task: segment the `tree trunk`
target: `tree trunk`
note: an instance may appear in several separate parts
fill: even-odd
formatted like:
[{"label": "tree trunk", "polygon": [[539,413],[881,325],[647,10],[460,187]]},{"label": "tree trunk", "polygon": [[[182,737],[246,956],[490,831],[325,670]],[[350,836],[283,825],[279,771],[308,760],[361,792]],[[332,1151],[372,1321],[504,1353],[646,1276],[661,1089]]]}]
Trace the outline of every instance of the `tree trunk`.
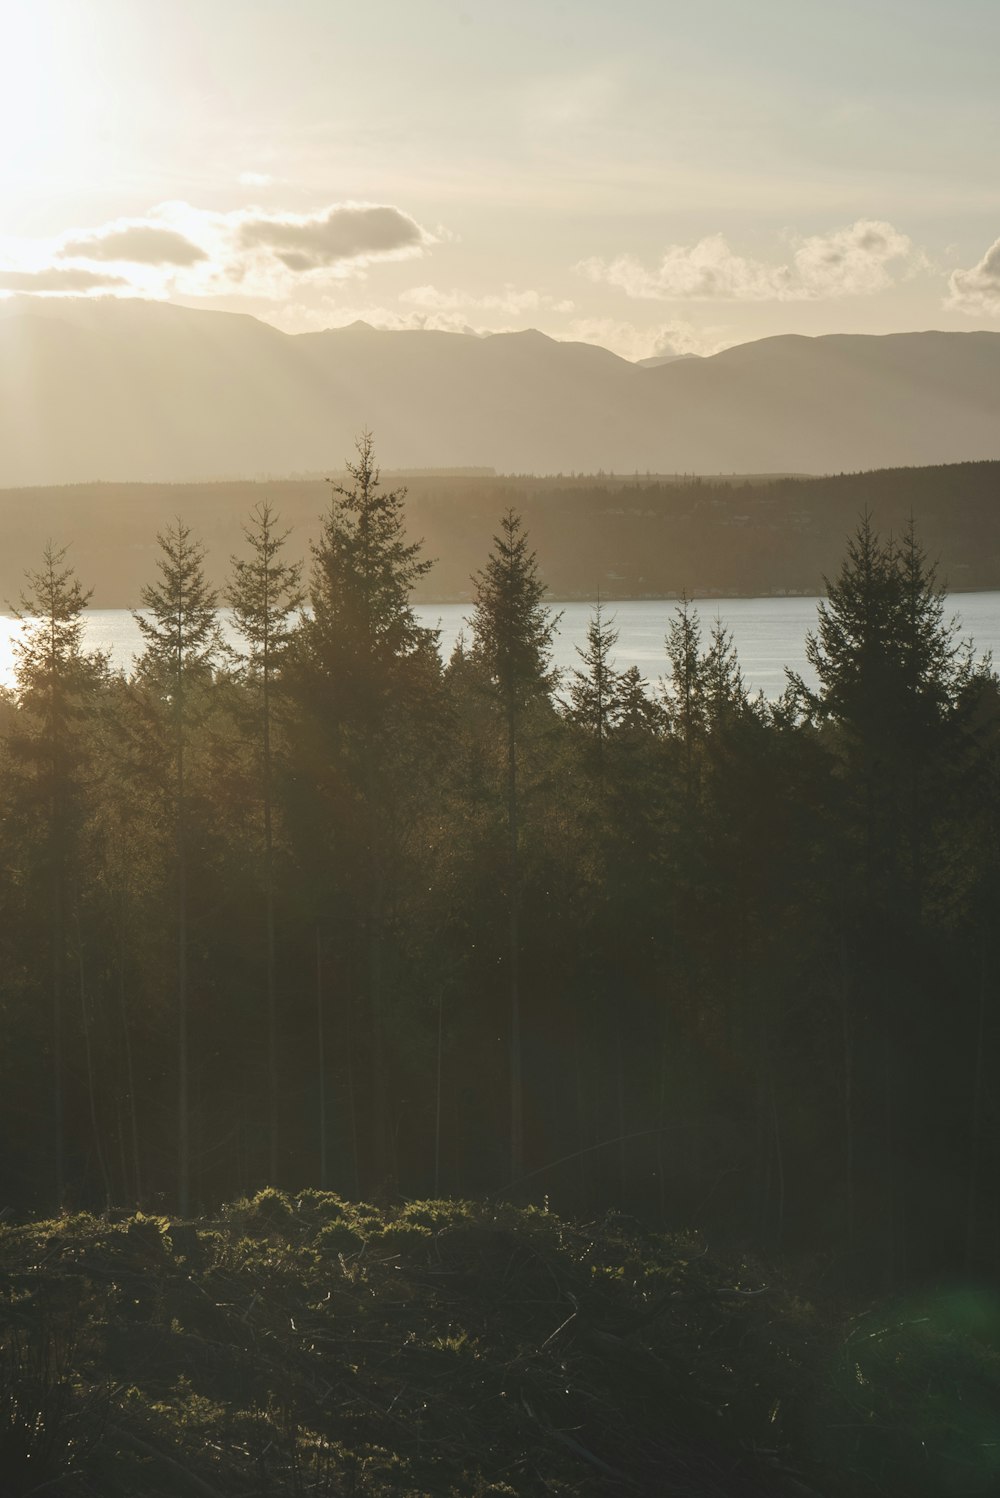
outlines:
[{"label": "tree trunk", "polygon": [[666,1193],[664,1139],[666,1120],[668,1033],[667,1007],[664,1003],[660,1008],[661,1015],[660,1038],[658,1065],[658,1089],[656,1146],[659,1218],[662,1227],[666,1220]]},{"label": "tree trunk", "polygon": [[370,1029],[371,1168],[372,1184],[381,1192],[390,1183],[395,1173],[388,1114],[388,1094],[385,1056],[381,887],[381,873],[376,869],[368,916],[368,986]]},{"label": "tree trunk", "polygon": [[580,1207],[581,1211],[587,1211],[589,1199],[587,1160],[585,1142],[587,1135],[585,1086],[579,1003],[574,1008],[574,1061],[575,1083],[576,1125],[576,1142],[579,1153],[579,1175]]},{"label": "tree trunk", "polygon": [[785,1208],[785,1173],[783,1147],[769,1039],[765,1037],[768,1089],[777,1180],[777,1199],[775,1245],[780,1250],[783,1236]]},{"label": "tree trunk", "polygon": [[324,996],[321,935],[317,924],[316,933],[316,1007],[319,1120],[318,1131],[319,1153],[319,1185],[322,1190],[328,1189],[327,1159],[327,1127]]},{"label": "tree trunk", "polygon": [[126,1001],[124,939],[124,911],[120,915],[118,964],[118,995],[125,1051],[133,1168],[134,1202],[137,1209],[142,1207],[143,1197],[141,1166],[131,1030]]},{"label": "tree trunk", "polygon": [[627,1188],[626,1171],[625,1083],[623,1050],[620,1017],[616,1017],[615,1041],[616,1057],[616,1101],[618,1144],[618,1191],[620,1208],[624,1209],[626,1202],[626,1192]]},{"label": "tree trunk", "polygon": [[434,1164],[434,1198],[440,1200],[441,1188],[441,1123],[442,1099],[443,1026],[444,992],[442,987],[438,996],[435,1105]]},{"label": "tree trunk", "polygon": [[94,1147],[104,1187],[106,1209],[111,1207],[113,1195],[109,1171],[102,1144],[97,1109],[90,1021],[88,1010],[81,928],[78,906],[75,912],[75,920],[82,1030],[83,1035],[89,1111]]},{"label": "tree trunk", "polygon": [[980,956],[980,974],[976,1045],[973,1082],[971,1141],[966,1230],[966,1267],[970,1270],[975,1260],[979,1207],[979,1181],[982,1144],[985,1058],[986,1002],[986,944],[983,940]]},{"label": "tree trunk", "polygon": [[842,997],[842,1016],[844,1075],[844,1135],[845,1157],[845,1223],[848,1254],[853,1254],[855,1243],[855,1164],[853,1096],[854,1078],[853,1053],[846,993]]},{"label": "tree trunk", "polygon": [[186,870],[186,848],[184,806],[184,756],[183,739],[179,736],[177,751],[177,771],[175,824],[177,871],[178,1053],[178,1211],[181,1218],[190,1216],[190,1121],[188,1055],[187,937]]},{"label": "tree trunk", "polygon": [[895,1153],[896,1130],[892,1042],[888,1009],[883,1007],[883,1051],[882,1060],[883,1082],[883,1140],[885,1235],[884,1245],[885,1261],[885,1289],[888,1294],[894,1290],[897,1277],[897,1186]]},{"label": "tree trunk", "polygon": [[57,1213],[63,1209],[65,1191],[62,1033],[63,1019],[63,930],[61,881],[57,870],[53,876],[52,906],[50,930],[51,952],[51,986],[52,1042],[53,1049],[52,1066],[53,1149],[55,1208]]},{"label": "tree trunk", "polygon": [[268,1139],[268,1175],[270,1184],[278,1186],[278,1097],[276,987],[275,978],[275,920],[274,905],[270,714],[267,674],[270,664],[265,660],[263,739],[264,767],[265,895],[266,911],[267,1063]]},{"label": "tree trunk", "polygon": [[520,943],[519,917],[520,891],[516,719],[516,708],[511,695],[507,716],[508,782],[507,793],[509,908],[508,958],[509,966],[510,1027],[510,1181],[516,1186],[524,1172],[521,1025],[519,975]]}]

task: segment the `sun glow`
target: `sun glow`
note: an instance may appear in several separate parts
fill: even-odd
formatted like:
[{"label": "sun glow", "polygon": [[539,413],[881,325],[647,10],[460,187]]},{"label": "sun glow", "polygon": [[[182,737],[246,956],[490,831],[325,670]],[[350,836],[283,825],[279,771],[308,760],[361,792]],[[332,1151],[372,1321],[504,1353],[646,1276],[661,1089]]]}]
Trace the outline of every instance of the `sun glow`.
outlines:
[{"label": "sun glow", "polygon": [[73,8],[57,0],[0,0],[0,188],[6,192],[22,187],[39,186],[77,171],[91,144],[96,107],[96,83],[88,68],[85,27],[86,6]]}]

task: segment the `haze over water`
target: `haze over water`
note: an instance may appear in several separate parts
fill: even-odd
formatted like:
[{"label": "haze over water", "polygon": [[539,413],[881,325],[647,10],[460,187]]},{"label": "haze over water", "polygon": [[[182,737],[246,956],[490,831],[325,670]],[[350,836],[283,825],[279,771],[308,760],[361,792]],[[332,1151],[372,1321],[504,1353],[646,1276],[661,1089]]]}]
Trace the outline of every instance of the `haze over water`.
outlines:
[{"label": "haze over water", "polygon": [[[695,599],[705,641],[717,615],[732,633],[747,687],[772,699],[778,697],[786,684],[785,667],[799,673],[809,684],[815,681],[804,652],[807,633],[816,627],[819,597]],[[604,619],[613,620],[620,637],[613,653],[619,671],[634,665],[651,684],[669,671],[664,642],[676,605],[672,600],[604,600]],[[129,671],[142,648],[141,634],[128,610],[92,610],[86,616],[85,647],[110,651],[112,666]],[[962,637],[974,639],[977,656],[988,652],[1000,660],[1000,591],[950,595],[947,608],[959,621]],[[554,647],[554,665],[564,673],[581,664],[575,647],[584,645],[593,603],[571,602],[551,605],[553,613],[560,615]],[[470,639],[468,603],[419,605],[413,610],[422,624],[440,629],[440,649],[447,660],[463,628]],[[13,683],[13,641],[19,626],[14,618],[0,615],[0,685],[9,686]],[[231,644],[239,643],[223,611],[224,634]]]}]

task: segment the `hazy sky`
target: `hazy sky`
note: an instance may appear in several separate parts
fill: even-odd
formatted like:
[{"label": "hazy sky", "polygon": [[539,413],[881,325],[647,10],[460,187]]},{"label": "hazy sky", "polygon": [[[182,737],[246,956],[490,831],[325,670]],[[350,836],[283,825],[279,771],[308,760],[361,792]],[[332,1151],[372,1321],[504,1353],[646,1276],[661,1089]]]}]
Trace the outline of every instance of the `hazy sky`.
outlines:
[{"label": "hazy sky", "polygon": [[0,0],[0,296],[133,293],[252,313],[292,332],[365,319],[383,325],[489,330],[526,327],[602,343],[632,358],[670,349],[704,351],[772,333],[1000,327],[1000,0],[608,0],[126,0]]}]

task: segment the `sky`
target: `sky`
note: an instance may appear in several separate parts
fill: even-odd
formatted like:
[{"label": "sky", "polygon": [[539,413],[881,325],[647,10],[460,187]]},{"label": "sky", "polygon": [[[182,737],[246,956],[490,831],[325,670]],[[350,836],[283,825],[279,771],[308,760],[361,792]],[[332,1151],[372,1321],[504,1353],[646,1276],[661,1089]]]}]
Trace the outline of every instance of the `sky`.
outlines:
[{"label": "sky", "polygon": [[1000,328],[1000,2],[992,0],[683,0],[351,0],[0,0],[0,311],[64,295],[135,295],[254,315],[294,334],[363,319],[378,326],[485,332],[534,327],[555,337],[599,343],[628,358],[707,352],[773,334]]}]

